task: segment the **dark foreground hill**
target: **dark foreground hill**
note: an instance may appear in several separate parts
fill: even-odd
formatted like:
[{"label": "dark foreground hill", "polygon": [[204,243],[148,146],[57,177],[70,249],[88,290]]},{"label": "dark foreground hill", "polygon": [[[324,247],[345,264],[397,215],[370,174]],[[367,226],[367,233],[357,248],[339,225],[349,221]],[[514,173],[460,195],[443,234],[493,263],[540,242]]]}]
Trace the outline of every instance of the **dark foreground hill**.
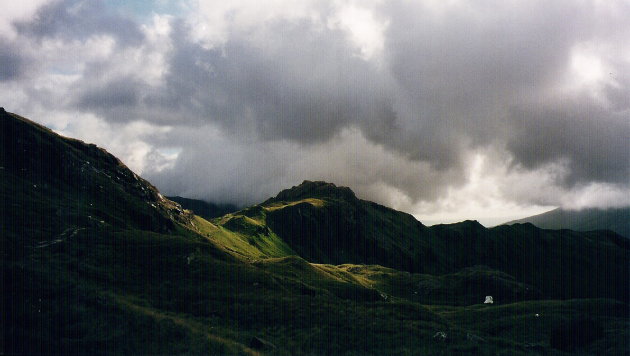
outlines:
[{"label": "dark foreground hill", "polygon": [[[209,221],[181,208],[102,149],[55,133],[16,115],[0,111],[0,232],[2,260],[2,302],[0,354],[248,354],[468,355],[527,354],[629,354],[628,303],[622,294],[627,283],[628,248],[616,234],[549,232],[525,224],[488,230],[473,222],[427,228],[408,215],[356,198],[350,190],[323,183],[307,183],[284,192],[262,204]],[[481,304],[487,294],[495,297],[495,304]]]},{"label": "dark foreground hill", "polygon": [[509,225],[516,223],[530,223],[545,229],[569,229],[579,231],[610,230],[615,232],[627,238],[630,238],[630,206],[623,208],[619,208],[599,209],[593,208],[578,210],[570,210],[558,208],[545,213],[505,223]]},{"label": "dark foreground hill", "polygon": [[117,228],[135,228],[159,232],[169,232],[174,230],[178,223],[189,224],[191,217],[184,213],[180,206],[164,198],[155,187],[131,171],[115,157],[95,145],[72,139],[60,137],[48,129],[16,115],[8,114],[2,109],[0,113],[0,128],[2,135],[0,156],[2,180],[2,210],[6,231],[19,233],[21,239],[34,239],[34,244],[45,243],[41,238],[47,235],[57,235],[74,232],[67,229],[110,226]]}]

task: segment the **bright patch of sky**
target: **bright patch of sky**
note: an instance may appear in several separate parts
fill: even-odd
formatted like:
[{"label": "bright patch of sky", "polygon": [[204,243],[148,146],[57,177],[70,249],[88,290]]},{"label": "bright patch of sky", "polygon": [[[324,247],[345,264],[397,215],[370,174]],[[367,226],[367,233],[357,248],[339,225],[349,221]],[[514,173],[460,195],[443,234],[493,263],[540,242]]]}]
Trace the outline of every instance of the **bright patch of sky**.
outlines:
[{"label": "bright patch of sky", "polygon": [[191,8],[192,0],[105,0],[105,4],[112,9],[123,15],[129,16],[137,18],[142,22],[150,21],[154,14],[163,14],[175,16],[180,16],[186,14]]}]

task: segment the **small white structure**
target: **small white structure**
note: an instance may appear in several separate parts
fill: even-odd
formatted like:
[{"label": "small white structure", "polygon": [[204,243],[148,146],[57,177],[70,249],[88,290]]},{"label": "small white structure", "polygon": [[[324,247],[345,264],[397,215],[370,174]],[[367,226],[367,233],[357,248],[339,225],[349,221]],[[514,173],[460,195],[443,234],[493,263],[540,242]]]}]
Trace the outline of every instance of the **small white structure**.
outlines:
[{"label": "small white structure", "polygon": [[445,332],[439,331],[438,333],[437,331],[433,337],[435,339],[442,340],[442,341],[446,339],[447,338],[447,334]]},{"label": "small white structure", "polygon": [[493,297],[491,296],[486,296],[485,299],[484,304],[491,304],[495,303],[493,301]]}]

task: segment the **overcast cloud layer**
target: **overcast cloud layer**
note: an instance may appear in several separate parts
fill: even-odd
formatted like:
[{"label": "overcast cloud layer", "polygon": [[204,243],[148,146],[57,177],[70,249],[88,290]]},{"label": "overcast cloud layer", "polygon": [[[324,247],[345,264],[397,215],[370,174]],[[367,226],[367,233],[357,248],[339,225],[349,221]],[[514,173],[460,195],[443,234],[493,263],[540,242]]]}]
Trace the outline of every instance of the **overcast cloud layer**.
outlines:
[{"label": "overcast cloud layer", "polygon": [[359,196],[402,209],[430,222],[475,218],[491,224],[558,206],[570,208],[630,205],[630,41],[630,1],[345,1],[200,1],[181,1],[167,8],[161,2],[137,1],[126,7],[105,1],[40,1],[14,6],[0,17],[0,102],[7,110],[22,114],[66,134],[102,145],[168,194],[242,204],[256,203],[306,179],[321,179],[352,187]]}]

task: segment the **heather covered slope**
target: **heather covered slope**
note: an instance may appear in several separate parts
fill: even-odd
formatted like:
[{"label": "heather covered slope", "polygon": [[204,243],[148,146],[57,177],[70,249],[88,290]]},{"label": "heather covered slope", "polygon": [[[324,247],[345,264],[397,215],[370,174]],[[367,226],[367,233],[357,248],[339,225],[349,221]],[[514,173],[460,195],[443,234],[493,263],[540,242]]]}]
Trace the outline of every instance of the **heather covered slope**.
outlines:
[{"label": "heather covered slope", "polygon": [[[240,354],[244,355],[357,354],[364,355],[569,354],[625,354],[629,353],[628,302],[616,295],[626,287],[615,284],[624,278],[628,246],[616,234],[547,232],[528,225],[486,229],[473,222],[427,228],[407,214],[357,199],[350,190],[323,183],[293,195],[292,189],[265,203],[208,221],[163,198],[156,189],[99,147],[62,137],[17,115],[1,113],[0,194],[1,198],[2,308],[0,351],[5,354]],[[302,246],[302,236],[286,236],[299,216],[307,216],[317,229],[306,247]],[[421,251],[401,255],[411,270],[383,267],[394,262],[390,252],[405,253],[405,245]],[[545,300],[556,293],[559,298],[604,296],[599,299]],[[589,263],[596,281],[574,263]],[[583,253],[583,245],[592,247],[592,254],[576,258],[567,255]],[[495,305],[481,305],[486,294],[495,296]],[[384,265],[362,263],[367,256]],[[419,242],[398,240],[429,236]],[[353,258],[339,265],[334,259]],[[548,271],[557,266],[566,266],[566,270]],[[297,214],[282,211],[300,207]],[[336,241],[345,252],[334,251]],[[342,226],[354,220],[352,230]],[[365,245],[354,250],[353,241]]]}]

